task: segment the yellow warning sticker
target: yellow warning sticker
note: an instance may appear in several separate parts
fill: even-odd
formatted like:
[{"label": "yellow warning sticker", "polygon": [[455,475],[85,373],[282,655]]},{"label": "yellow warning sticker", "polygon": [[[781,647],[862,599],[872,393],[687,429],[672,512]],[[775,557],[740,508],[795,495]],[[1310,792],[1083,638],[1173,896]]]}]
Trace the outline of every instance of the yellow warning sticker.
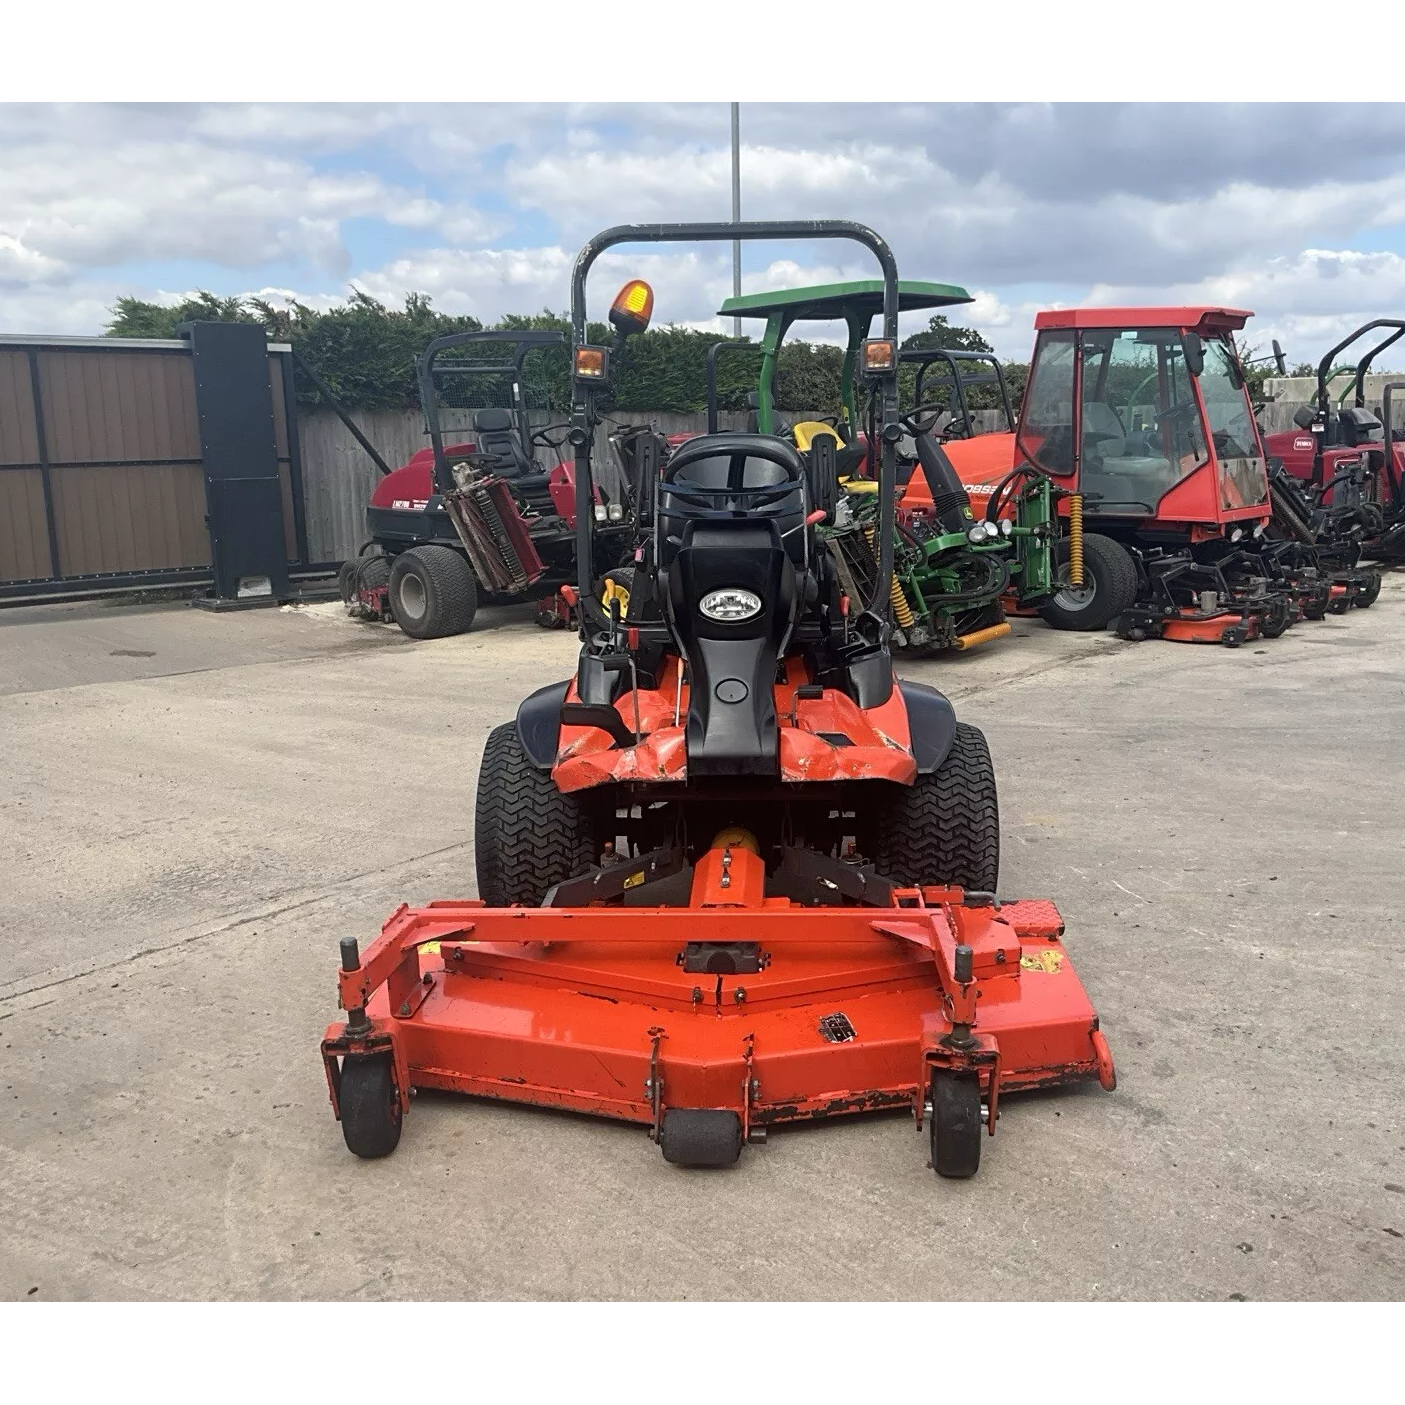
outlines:
[{"label": "yellow warning sticker", "polygon": [[626,877],[623,881],[623,889],[629,889],[638,886],[644,882],[645,878],[645,870],[641,870]]},{"label": "yellow warning sticker", "polygon": [[441,950],[440,942],[437,939],[426,943],[419,947],[421,953],[433,955],[439,955]]},{"label": "yellow warning sticker", "polygon": [[1058,974],[1065,959],[1063,953],[1053,950],[1043,950],[1038,952],[1025,952],[1021,957],[1020,964],[1022,969],[1042,972],[1048,974]]}]

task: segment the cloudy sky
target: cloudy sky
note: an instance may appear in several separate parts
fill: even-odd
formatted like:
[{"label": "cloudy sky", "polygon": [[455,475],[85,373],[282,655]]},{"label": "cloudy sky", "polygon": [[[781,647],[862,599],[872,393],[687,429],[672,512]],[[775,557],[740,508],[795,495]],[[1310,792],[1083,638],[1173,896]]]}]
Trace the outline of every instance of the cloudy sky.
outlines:
[{"label": "cloudy sky", "polygon": [[[566,308],[570,262],[581,241],[603,226],[637,220],[726,219],[730,200],[728,108],[717,105],[244,105],[0,106],[0,332],[98,333],[119,294],[168,299],[190,292],[286,294],[325,307],[354,286],[390,302],[422,290],[442,309],[492,319],[504,312]],[[976,297],[959,319],[980,328],[1004,355],[1027,358],[1034,311],[1054,304],[1216,301],[1256,311],[1250,341],[1279,337],[1292,360],[1311,359],[1360,321],[1405,310],[1405,104],[1360,106],[742,105],[743,212],[748,218],[847,217],[870,223],[893,243],[903,275],[963,283]],[[595,314],[621,276],[637,271],[656,282],[656,320],[706,325],[731,284],[728,248],[617,253],[592,283]],[[747,290],[873,273],[868,254],[833,245],[746,251]]]}]

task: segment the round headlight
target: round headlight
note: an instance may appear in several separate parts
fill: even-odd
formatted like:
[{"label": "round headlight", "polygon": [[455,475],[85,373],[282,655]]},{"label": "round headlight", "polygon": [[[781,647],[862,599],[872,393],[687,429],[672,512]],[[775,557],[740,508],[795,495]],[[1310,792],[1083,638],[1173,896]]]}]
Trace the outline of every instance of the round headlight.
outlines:
[{"label": "round headlight", "polygon": [[739,588],[724,588],[709,593],[700,600],[698,608],[705,617],[716,622],[725,623],[737,623],[752,619],[762,611],[762,600],[751,591]]},{"label": "round headlight", "polygon": [[1241,540],[1244,534],[1242,527],[1235,527],[1230,534],[1230,538],[1231,543],[1236,543]]},{"label": "round headlight", "polygon": [[966,534],[969,542],[973,544],[981,544],[985,539],[985,522],[978,522],[969,528]]},{"label": "round headlight", "polygon": [[999,521],[999,530],[1003,536],[1008,537],[1012,535],[1014,527],[1014,522],[1010,519],[1006,518]]}]

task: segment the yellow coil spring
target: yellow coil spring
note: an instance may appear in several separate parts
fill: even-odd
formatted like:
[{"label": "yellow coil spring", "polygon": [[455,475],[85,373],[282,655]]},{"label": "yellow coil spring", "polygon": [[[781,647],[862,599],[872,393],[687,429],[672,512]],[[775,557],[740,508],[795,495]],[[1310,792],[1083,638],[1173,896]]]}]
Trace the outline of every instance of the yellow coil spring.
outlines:
[{"label": "yellow coil spring", "polygon": [[[890,582],[890,602],[896,622],[901,629],[911,628],[915,621],[915,616],[905,596],[903,589],[895,574]],[[865,535],[871,550],[873,546],[874,528],[865,528]]]},{"label": "yellow coil spring", "polygon": [[1081,494],[1072,494],[1069,499],[1069,585],[1082,586],[1084,581],[1083,499]]}]

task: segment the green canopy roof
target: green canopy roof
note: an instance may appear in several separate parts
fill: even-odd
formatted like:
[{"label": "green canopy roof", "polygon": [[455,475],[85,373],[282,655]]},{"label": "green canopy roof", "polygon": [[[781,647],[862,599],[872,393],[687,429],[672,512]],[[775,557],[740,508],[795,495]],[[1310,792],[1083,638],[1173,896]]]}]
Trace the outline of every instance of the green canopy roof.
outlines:
[{"label": "green canopy roof", "polygon": [[[882,311],[884,284],[879,278],[790,289],[728,298],[719,309],[719,315],[767,317],[777,313],[789,314],[792,321],[827,320],[842,318],[850,314],[876,314]],[[967,303],[974,301],[964,288],[954,285],[912,280],[899,280],[899,311],[908,311]]]}]

